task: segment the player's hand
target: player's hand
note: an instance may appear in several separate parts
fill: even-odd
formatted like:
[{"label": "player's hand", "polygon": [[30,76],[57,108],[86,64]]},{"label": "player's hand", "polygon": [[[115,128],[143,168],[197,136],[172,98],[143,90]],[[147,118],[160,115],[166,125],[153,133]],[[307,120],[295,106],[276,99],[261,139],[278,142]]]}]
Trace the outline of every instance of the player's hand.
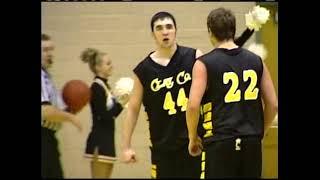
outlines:
[{"label": "player's hand", "polygon": [[189,147],[188,145],[189,154],[192,156],[197,156],[201,155],[203,147],[201,138],[198,135],[197,138],[193,139],[189,139]]},{"label": "player's hand", "polygon": [[135,163],[137,161],[136,156],[136,154],[134,150],[130,148],[123,150],[122,153],[121,157],[121,161],[125,163]]}]

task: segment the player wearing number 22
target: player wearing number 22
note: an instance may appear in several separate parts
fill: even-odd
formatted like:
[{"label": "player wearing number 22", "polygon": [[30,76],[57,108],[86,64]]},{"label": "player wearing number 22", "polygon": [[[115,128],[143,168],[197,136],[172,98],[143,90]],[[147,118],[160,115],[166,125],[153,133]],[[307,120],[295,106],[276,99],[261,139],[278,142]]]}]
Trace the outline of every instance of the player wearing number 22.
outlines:
[{"label": "player wearing number 22", "polygon": [[[128,113],[124,123],[123,132],[123,142],[122,149],[125,162],[136,162],[135,152],[131,146],[131,138],[140,108],[142,102],[148,117],[151,145],[151,159],[152,163],[151,178],[169,178],[176,177],[199,178],[201,170],[201,156],[193,157],[188,154],[188,138],[185,114],[187,106],[189,91],[191,84],[192,68],[195,62],[196,57],[202,55],[201,51],[196,49],[177,45],[176,40],[176,23],[174,17],[170,14],[166,12],[160,12],[155,14],[151,20],[151,28],[157,47],[156,51],[149,53],[147,57],[136,66],[134,70],[135,76],[135,81],[132,95],[129,102]],[[247,30],[239,40],[240,46],[252,35],[253,31]]]},{"label": "player wearing number 22", "polygon": [[263,62],[260,57],[247,50],[237,46],[233,40],[235,29],[235,16],[231,11],[223,8],[212,10],[208,17],[207,22],[211,42],[215,47],[212,51],[197,59],[193,68],[192,81],[189,98],[188,106],[186,116],[189,134],[189,153],[194,156],[198,155],[201,151],[202,145],[198,142],[197,131],[199,111],[203,113],[203,120],[202,124],[206,131],[203,138],[204,144],[204,152],[202,153],[204,158],[202,178],[237,178],[241,177],[260,178],[261,174],[262,160],[261,140],[264,136],[264,132],[268,129],[277,112],[277,99],[273,84],[267,67]]}]

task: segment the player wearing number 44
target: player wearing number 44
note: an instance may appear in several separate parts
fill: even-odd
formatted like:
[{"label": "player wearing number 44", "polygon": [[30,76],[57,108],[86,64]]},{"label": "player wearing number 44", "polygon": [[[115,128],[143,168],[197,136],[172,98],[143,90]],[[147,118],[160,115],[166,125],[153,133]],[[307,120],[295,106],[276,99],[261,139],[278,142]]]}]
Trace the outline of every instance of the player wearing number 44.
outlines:
[{"label": "player wearing number 44", "polygon": [[[131,140],[142,102],[148,117],[151,146],[151,159],[152,163],[151,178],[169,178],[176,177],[199,178],[201,171],[201,157],[193,157],[188,154],[188,136],[185,115],[191,83],[192,68],[196,58],[202,55],[201,51],[197,49],[181,46],[177,44],[176,39],[177,26],[174,18],[169,12],[158,12],[151,18],[151,28],[152,34],[157,46],[156,50],[148,54],[149,55],[134,68],[134,86],[129,103],[126,119],[123,123],[122,148],[122,161],[127,163],[136,162],[136,155],[131,145]],[[236,44],[242,46],[249,38],[253,34],[254,30],[246,29],[238,39],[236,39]]]},{"label": "player wearing number 44", "polygon": [[[189,138],[189,153],[193,156],[199,156],[204,146],[203,159],[205,166],[201,175],[204,178],[261,178],[262,160],[261,140],[269,127],[277,112],[277,107],[278,103],[274,87],[267,67],[259,56],[247,50],[237,46],[233,41],[236,21],[234,14],[229,10],[223,8],[219,8],[212,11],[208,16],[207,21],[207,25],[211,42],[215,48],[210,52],[199,58],[195,63],[192,74],[192,81],[186,115]],[[203,140],[204,144],[199,141],[197,130],[199,119],[199,111],[204,117],[201,123],[205,129]],[[200,109],[200,104],[203,105]]]}]

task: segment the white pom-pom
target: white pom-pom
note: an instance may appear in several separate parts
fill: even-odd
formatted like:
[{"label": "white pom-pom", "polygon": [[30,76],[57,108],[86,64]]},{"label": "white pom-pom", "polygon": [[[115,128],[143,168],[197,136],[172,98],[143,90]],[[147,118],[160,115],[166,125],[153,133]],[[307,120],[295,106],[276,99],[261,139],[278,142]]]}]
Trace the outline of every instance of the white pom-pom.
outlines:
[{"label": "white pom-pom", "polygon": [[261,57],[262,60],[265,60],[267,56],[267,52],[268,54],[267,50],[263,44],[259,44],[253,43],[249,45],[248,50],[252,52]]},{"label": "white pom-pom", "polygon": [[255,29],[253,30],[258,31],[261,27],[262,25],[266,23],[269,18],[270,14],[269,10],[266,9],[266,8],[258,6],[255,6],[252,11],[246,14],[245,17],[246,25],[250,30]]},{"label": "white pom-pom", "polygon": [[120,96],[126,94],[130,94],[133,88],[133,86],[134,82],[132,78],[127,77],[123,77],[121,78],[115,83],[115,87],[114,91],[116,95]]},{"label": "white pom-pom", "polygon": [[252,12],[252,15],[255,20],[259,23],[261,24],[265,24],[269,18],[270,14],[269,10],[266,9],[266,8],[258,6],[255,6]]},{"label": "white pom-pom", "polygon": [[245,15],[246,26],[251,30],[255,29],[253,30],[258,31],[261,27],[261,25],[256,23],[256,21],[254,21],[253,17],[251,13],[252,12],[250,12]]}]

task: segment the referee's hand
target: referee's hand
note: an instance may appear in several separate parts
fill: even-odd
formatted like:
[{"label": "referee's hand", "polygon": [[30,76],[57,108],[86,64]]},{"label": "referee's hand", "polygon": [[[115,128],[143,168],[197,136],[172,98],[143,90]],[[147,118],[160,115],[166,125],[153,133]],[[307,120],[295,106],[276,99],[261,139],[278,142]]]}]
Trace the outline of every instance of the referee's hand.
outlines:
[{"label": "referee's hand", "polygon": [[75,126],[76,126],[80,133],[81,131],[82,133],[82,128],[83,130],[82,125],[80,121],[81,120],[78,120],[76,116],[72,114],[70,115],[72,115],[71,119],[71,123]]},{"label": "referee's hand", "polygon": [[189,154],[192,156],[197,156],[201,155],[203,147],[201,138],[199,136],[195,139],[189,139],[189,147],[188,145]]}]

